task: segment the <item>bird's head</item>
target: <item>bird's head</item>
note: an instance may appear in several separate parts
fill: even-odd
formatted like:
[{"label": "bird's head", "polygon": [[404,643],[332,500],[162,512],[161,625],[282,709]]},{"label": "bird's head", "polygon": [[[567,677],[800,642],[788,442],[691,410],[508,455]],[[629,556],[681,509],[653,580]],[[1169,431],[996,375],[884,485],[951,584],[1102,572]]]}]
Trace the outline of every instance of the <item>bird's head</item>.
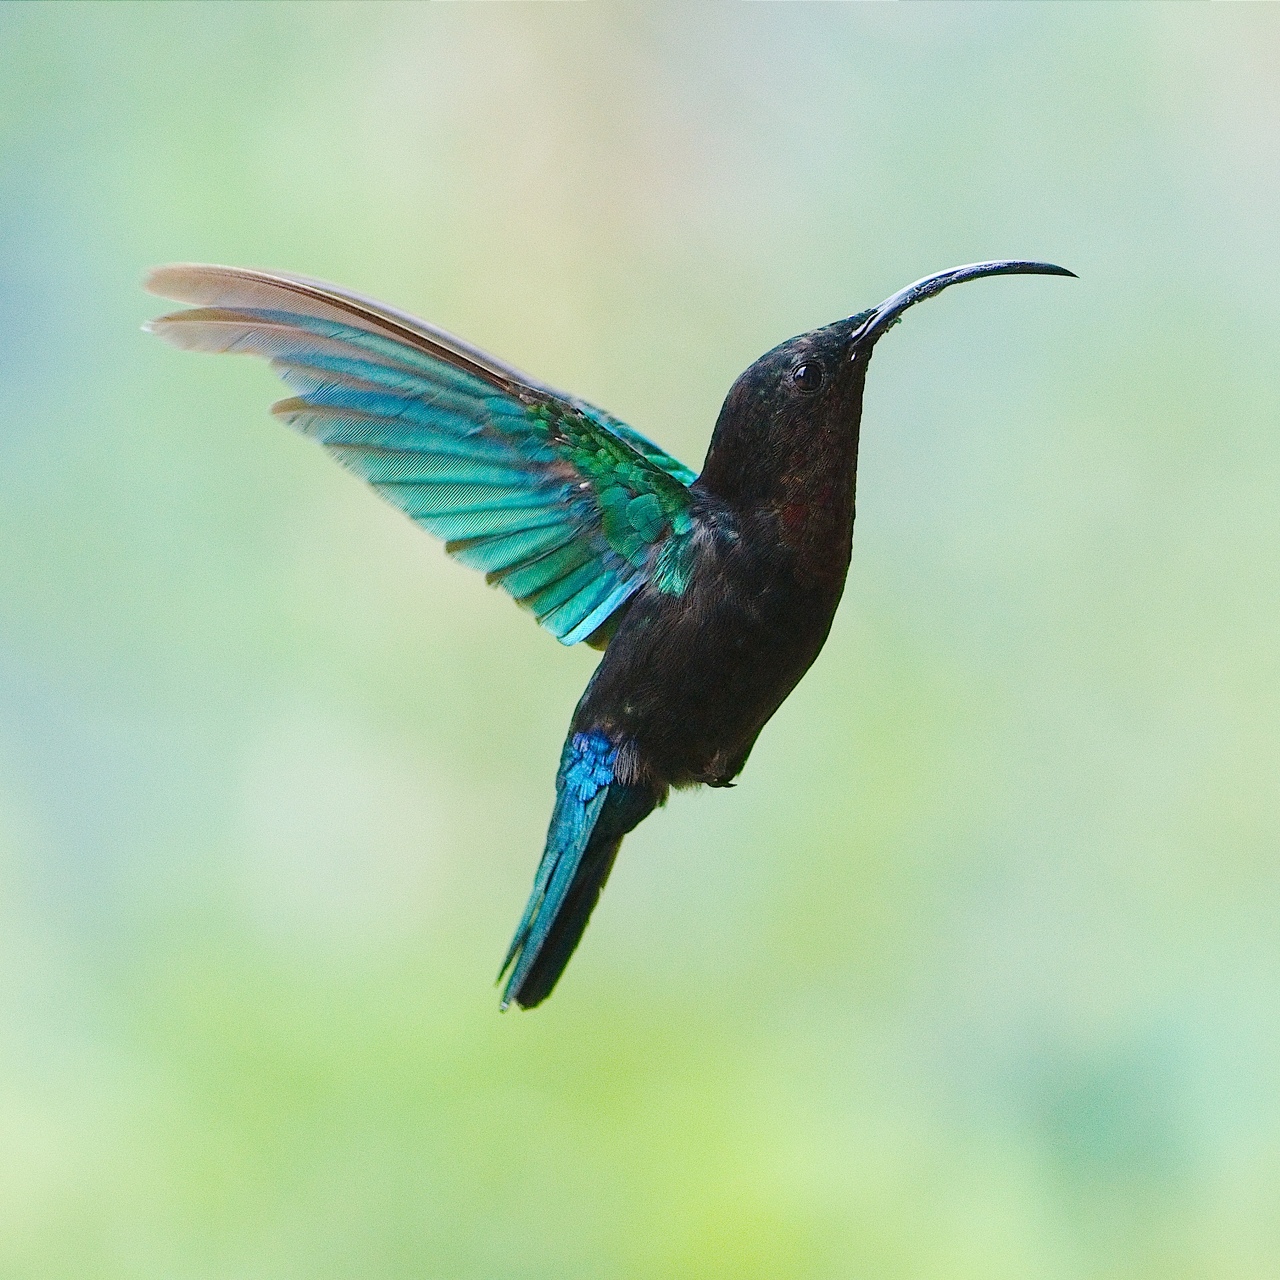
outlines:
[{"label": "bird's head", "polygon": [[1029,261],[1005,260],[966,265],[930,275],[895,293],[878,306],[792,338],[763,355],[739,376],[725,399],[701,477],[703,487],[726,498],[764,498],[775,488],[778,477],[797,465],[812,462],[812,451],[856,449],[865,375],[874,346],[910,307],[956,284],[992,275],[1035,274],[1075,277],[1073,272],[1052,264]]}]

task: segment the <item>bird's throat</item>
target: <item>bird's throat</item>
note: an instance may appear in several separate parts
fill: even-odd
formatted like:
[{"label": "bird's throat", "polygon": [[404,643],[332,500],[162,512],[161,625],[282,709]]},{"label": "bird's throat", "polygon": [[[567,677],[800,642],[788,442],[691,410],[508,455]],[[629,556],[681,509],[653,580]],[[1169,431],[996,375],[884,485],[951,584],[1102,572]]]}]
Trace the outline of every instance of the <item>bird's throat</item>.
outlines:
[{"label": "bird's throat", "polygon": [[823,448],[781,477],[780,490],[772,506],[779,540],[794,556],[797,575],[815,585],[837,586],[842,584],[850,562],[855,506],[857,442],[856,431],[851,441],[848,436],[826,442]]},{"label": "bird's throat", "polygon": [[797,446],[777,478],[777,488],[770,503],[775,515],[779,539],[795,556],[795,568],[803,580],[839,589],[850,563],[855,506],[856,472],[864,377],[857,377],[838,406],[813,415],[795,433]]}]

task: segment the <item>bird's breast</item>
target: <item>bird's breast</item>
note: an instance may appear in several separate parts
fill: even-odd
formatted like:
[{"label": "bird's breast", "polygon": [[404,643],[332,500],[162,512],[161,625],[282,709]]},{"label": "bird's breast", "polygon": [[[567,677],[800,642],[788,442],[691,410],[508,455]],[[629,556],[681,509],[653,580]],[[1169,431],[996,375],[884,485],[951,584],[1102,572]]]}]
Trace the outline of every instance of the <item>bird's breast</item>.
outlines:
[{"label": "bird's breast", "polygon": [[688,587],[678,598],[647,587],[637,596],[609,646],[575,714],[575,728],[602,727],[617,740],[630,744],[623,756],[638,778],[671,786],[699,782],[726,784],[741,770],[757,734],[811,664],[824,643],[843,585],[848,553],[817,575],[807,560],[783,537],[782,520],[775,512],[738,526],[704,532]]}]

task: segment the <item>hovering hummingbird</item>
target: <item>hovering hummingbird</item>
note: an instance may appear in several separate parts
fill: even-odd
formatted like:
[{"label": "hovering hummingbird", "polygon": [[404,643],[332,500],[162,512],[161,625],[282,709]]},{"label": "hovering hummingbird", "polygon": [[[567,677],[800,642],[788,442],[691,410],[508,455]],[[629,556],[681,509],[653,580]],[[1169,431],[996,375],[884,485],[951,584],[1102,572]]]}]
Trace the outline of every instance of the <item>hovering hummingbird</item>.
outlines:
[{"label": "hovering hummingbird", "polygon": [[736,379],[722,407],[700,476],[607,412],[557,391],[420,319],[341,288],[298,276],[183,263],[155,269],[145,284],[151,292],[192,306],[149,322],[148,330],[180,348],[263,356],[296,395],[275,404],[272,413],[325,448],[424,528],[446,541],[446,551],[507,591],[564,645],[584,642],[605,652],[574,713],[556,777],[556,801],[533,889],[498,978],[508,974],[501,1005],[536,1006],[550,994],[580,939],[625,835],[666,799],[671,787],[728,786],[743,768],[760,731],[813,662],[827,638],[851,558],[856,465],[864,383],[874,345],[908,308],[958,282],[1002,274],[1075,275],[1053,264],[1005,260],[963,266],[923,278],[871,309],[792,338],[762,356]]}]

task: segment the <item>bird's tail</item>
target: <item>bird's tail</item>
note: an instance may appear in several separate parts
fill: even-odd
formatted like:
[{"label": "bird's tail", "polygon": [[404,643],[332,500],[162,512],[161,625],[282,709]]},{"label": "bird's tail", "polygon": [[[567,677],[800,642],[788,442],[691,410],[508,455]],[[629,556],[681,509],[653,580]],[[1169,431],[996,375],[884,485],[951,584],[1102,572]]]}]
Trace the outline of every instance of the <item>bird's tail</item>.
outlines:
[{"label": "bird's tail", "polygon": [[546,844],[529,901],[505,959],[499,978],[515,963],[501,1000],[504,1009],[513,1001],[525,1009],[537,1005],[549,995],[578,944],[612,866],[623,837],[651,812],[659,800],[651,791],[617,782],[614,771],[618,750],[599,730],[588,733],[572,733],[565,743],[557,778],[557,797]]}]

